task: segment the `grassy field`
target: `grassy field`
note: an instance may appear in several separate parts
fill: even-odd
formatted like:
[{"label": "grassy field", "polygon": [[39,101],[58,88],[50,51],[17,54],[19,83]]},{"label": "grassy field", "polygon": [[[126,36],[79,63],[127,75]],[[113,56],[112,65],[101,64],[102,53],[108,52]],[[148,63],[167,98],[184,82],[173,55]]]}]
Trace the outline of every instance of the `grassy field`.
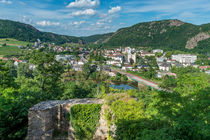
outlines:
[{"label": "grassy field", "polygon": [[0,47],[0,56],[11,55],[17,55],[21,53],[21,50],[16,46],[3,46],[5,47]]},{"label": "grassy field", "polygon": [[[28,44],[33,44],[31,42],[17,41],[19,40],[8,38],[2,38],[4,39],[0,39],[0,44],[3,44],[5,43],[10,46],[26,46]],[[2,45],[0,45],[0,46],[1,46]]]}]

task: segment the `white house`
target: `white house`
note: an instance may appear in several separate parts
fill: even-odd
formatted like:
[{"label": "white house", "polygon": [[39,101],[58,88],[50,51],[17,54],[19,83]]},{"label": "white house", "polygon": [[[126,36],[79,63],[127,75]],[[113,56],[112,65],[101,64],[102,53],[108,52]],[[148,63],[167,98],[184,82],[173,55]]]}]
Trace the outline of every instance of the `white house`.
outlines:
[{"label": "white house", "polygon": [[163,50],[159,49],[156,49],[152,51],[154,54],[157,53],[163,53]]},{"label": "white house", "polygon": [[171,66],[170,65],[169,63],[161,63],[157,66],[159,66],[159,70],[164,71],[170,71]]},{"label": "white house", "polygon": [[131,65],[126,65],[122,67],[122,70],[132,70],[133,68],[133,66]]},{"label": "white house", "polygon": [[108,66],[109,65],[112,65],[117,63],[121,64],[122,63],[118,60],[119,61],[115,60],[110,60],[106,62]]},{"label": "white house", "polygon": [[56,55],[56,59],[55,57],[56,61],[66,61],[72,59],[74,57],[71,55]]},{"label": "white house", "polygon": [[79,60],[78,65],[84,65],[84,62],[80,61]]},{"label": "white house", "polygon": [[209,70],[205,72],[206,74],[210,75],[210,70]]},{"label": "white house", "polygon": [[189,64],[187,65],[194,63],[195,63],[196,59],[197,61],[197,56],[196,55],[186,54],[179,54],[177,55],[172,55],[172,59],[177,61],[181,63],[182,64]]},{"label": "white house", "polygon": [[120,61],[121,64],[123,61],[123,56],[121,55],[116,55],[112,58],[115,59],[113,60]]},{"label": "white house", "polygon": [[167,58],[165,57],[157,57],[156,59],[157,63],[167,61]]}]

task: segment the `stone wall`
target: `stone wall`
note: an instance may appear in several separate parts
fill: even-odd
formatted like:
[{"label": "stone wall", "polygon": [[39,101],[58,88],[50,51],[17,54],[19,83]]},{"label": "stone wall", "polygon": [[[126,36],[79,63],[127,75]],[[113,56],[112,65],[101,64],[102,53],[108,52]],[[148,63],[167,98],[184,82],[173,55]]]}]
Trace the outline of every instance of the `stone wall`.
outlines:
[{"label": "stone wall", "polygon": [[[104,100],[90,99],[71,99],[73,100],[59,101],[52,101],[42,102],[36,105],[29,110],[28,117],[28,135],[27,139],[30,140],[52,140],[53,138],[53,134],[56,132],[62,134],[67,134],[66,137],[58,138],[56,139],[63,139],[74,140],[74,131],[71,125],[69,114],[70,114],[70,107],[71,107],[77,104],[102,104]],[[105,122],[104,118],[99,119],[104,123],[102,129],[99,126],[98,131],[103,131],[103,134],[101,133],[96,132],[94,136],[95,138],[103,136],[104,134],[103,139],[106,139],[107,135],[107,131],[108,129]],[[103,115],[100,116],[103,117]]]}]

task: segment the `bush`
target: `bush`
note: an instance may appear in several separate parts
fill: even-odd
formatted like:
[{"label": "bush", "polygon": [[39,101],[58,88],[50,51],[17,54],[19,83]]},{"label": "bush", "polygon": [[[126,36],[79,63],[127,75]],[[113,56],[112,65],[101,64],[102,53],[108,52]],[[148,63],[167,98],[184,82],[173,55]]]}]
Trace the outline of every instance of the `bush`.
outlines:
[{"label": "bush", "polygon": [[5,43],[1,45],[3,46],[1,47],[4,47],[8,44]]},{"label": "bush", "polygon": [[86,105],[76,105],[71,108],[70,113],[70,118],[72,125],[75,130],[75,137],[78,139],[91,139],[93,136],[97,128],[100,117],[101,105],[99,104],[88,104]]}]

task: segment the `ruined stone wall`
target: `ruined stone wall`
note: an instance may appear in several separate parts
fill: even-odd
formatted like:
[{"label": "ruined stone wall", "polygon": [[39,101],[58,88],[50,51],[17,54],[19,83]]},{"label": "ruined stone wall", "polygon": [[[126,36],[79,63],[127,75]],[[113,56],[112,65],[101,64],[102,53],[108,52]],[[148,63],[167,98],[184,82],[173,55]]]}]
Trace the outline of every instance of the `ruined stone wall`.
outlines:
[{"label": "ruined stone wall", "polygon": [[[59,101],[52,101],[42,102],[36,105],[29,110],[28,117],[28,134],[27,139],[30,140],[52,140],[54,132],[56,131],[60,133],[67,133],[67,137],[61,139],[66,139],[71,140],[75,139],[74,136],[74,131],[71,125],[69,114],[70,112],[70,107],[71,107],[77,104],[102,104],[104,100],[90,99],[71,99],[73,100]],[[103,120],[103,127],[102,127],[104,130],[101,130],[99,126],[99,128],[100,132],[103,131],[104,136],[103,139],[106,139],[106,135],[107,131],[105,120],[102,118],[99,120]],[[101,137],[101,133],[96,133],[94,137]],[[102,114],[101,117],[103,116]]]}]

